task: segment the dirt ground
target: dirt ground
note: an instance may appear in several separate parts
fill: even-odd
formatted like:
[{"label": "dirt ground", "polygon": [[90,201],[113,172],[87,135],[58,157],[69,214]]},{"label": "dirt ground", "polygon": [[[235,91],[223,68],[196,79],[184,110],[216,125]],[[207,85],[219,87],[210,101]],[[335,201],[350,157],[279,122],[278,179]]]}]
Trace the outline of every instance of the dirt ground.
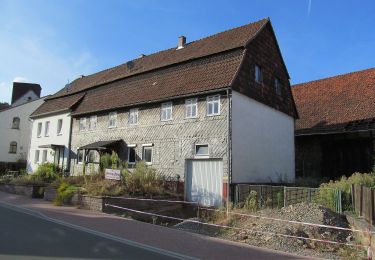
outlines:
[{"label": "dirt ground", "polygon": [[[284,222],[265,219],[231,215],[227,218],[225,214],[221,213],[212,215],[209,217],[203,215],[199,220],[201,221],[241,228],[241,230],[224,228],[210,227],[206,225],[199,224],[186,221],[175,226],[176,228],[235,241],[257,246],[284,251],[305,256],[315,257],[329,259],[367,259],[365,250],[350,246],[329,244],[315,241],[308,240],[307,238],[326,240],[344,243],[356,244],[354,234],[350,231],[288,223]],[[329,209],[317,204],[312,204],[301,203],[278,209],[267,209],[261,210],[255,213],[250,213],[240,209],[233,210],[232,212],[241,213],[247,213],[259,216],[319,224],[348,228],[349,224],[345,216],[334,212]],[[307,239],[301,239],[279,236],[286,235],[302,237]]]}]

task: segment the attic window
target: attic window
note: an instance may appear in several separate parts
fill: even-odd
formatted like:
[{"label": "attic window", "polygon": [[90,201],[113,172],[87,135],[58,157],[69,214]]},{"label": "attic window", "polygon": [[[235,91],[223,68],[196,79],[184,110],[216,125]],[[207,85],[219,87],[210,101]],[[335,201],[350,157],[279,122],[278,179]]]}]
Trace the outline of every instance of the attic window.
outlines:
[{"label": "attic window", "polygon": [[260,66],[256,64],[255,67],[255,81],[258,83],[262,84],[262,71]]},{"label": "attic window", "polygon": [[275,90],[276,94],[280,96],[281,94],[281,84],[279,79],[277,78],[276,77],[274,82]]},{"label": "attic window", "polygon": [[20,125],[20,118],[18,117],[14,117],[12,123],[12,129],[19,129]]}]

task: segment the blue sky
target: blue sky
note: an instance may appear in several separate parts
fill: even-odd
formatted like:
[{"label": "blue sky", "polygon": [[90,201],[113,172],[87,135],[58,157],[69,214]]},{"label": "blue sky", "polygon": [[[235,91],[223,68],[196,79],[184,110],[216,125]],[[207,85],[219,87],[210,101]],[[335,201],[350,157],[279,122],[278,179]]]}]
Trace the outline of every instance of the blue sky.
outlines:
[{"label": "blue sky", "polygon": [[0,102],[10,102],[12,81],[23,81],[39,83],[43,86],[42,95],[52,94],[82,74],[87,75],[120,64],[137,57],[140,53],[149,54],[164,49],[176,46],[178,36],[185,35],[188,41],[196,40],[215,33],[267,17],[270,17],[293,84],[367,68],[375,67],[375,0],[275,0],[215,1],[191,0],[187,1],[147,0],[126,1],[122,0],[92,1],[76,0],[53,1],[41,0],[0,0]]}]

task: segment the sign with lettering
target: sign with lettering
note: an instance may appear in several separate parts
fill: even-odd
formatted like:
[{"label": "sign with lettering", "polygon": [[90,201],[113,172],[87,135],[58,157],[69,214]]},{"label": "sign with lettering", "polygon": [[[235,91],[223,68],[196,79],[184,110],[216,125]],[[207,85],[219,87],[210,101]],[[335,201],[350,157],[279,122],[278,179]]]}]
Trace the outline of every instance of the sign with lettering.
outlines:
[{"label": "sign with lettering", "polygon": [[121,175],[120,170],[112,169],[105,169],[105,179],[117,180],[121,180]]}]

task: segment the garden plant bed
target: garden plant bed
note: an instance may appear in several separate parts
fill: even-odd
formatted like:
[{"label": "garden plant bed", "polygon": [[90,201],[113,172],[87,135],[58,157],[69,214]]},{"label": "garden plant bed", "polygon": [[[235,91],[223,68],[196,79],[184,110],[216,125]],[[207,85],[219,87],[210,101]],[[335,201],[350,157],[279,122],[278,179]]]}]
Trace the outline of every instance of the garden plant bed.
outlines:
[{"label": "garden plant bed", "polygon": [[25,185],[5,184],[0,184],[0,190],[4,192],[21,195],[33,198],[43,198],[45,186],[39,185]]},{"label": "garden plant bed", "polygon": [[[306,256],[333,259],[360,259],[366,256],[365,250],[357,249],[351,247],[339,245],[325,244],[309,240],[281,237],[271,233],[274,233],[302,237],[327,240],[345,243],[356,243],[352,232],[334,229],[293,224],[265,219],[246,217],[231,215],[227,219],[224,213],[220,213],[221,217],[217,215],[211,222],[221,225],[225,225],[242,228],[247,230],[240,230],[221,228],[194,223],[186,221],[176,225],[175,228],[196,233],[227,239],[233,241],[246,243],[251,245],[269,248]],[[295,205],[279,209],[265,209],[252,214],[259,216],[281,219],[290,220],[343,227],[349,227],[349,224],[345,216],[335,213],[328,209],[316,204],[309,204],[301,203]],[[206,218],[195,219],[206,223]],[[242,209],[237,212],[245,213]]]}]

